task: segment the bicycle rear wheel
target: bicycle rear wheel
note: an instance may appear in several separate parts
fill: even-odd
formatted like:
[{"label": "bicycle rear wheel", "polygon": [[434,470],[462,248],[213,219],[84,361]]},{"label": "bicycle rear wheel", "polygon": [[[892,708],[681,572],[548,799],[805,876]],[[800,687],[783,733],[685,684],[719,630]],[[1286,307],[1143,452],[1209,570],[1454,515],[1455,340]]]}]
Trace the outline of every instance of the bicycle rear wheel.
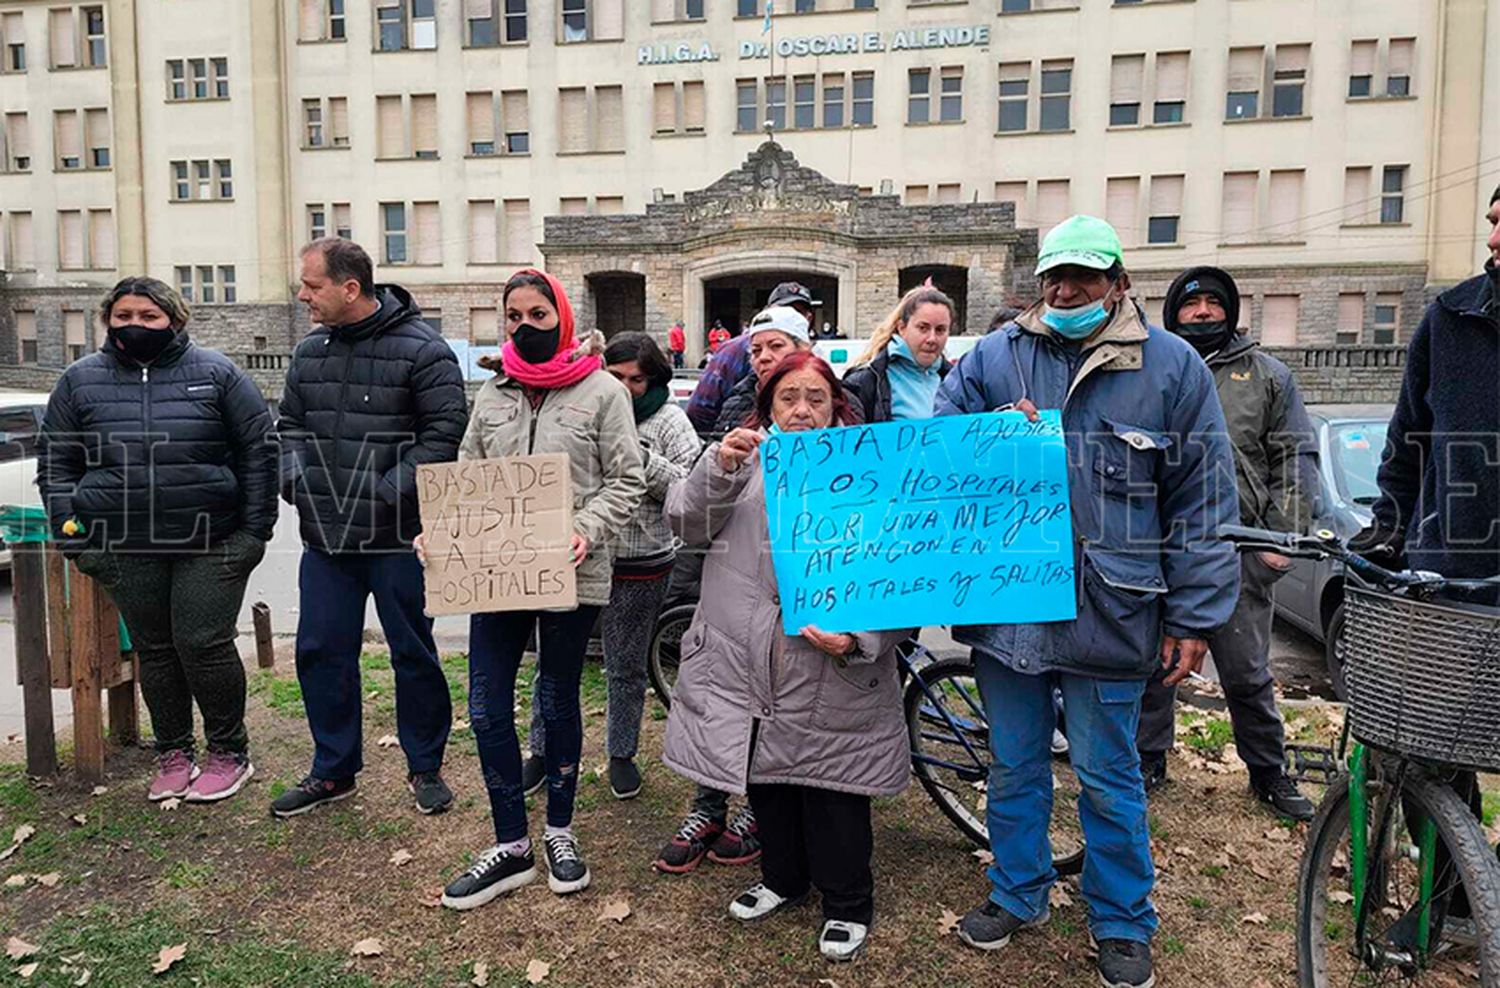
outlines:
[{"label": "bicycle rear wheel", "polygon": [[668,608],[659,615],[648,652],[648,674],[653,688],[664,707],[670,709],[671,692],[675,684],[680,660],[681,641],[690,626],[696,610],[696,603],[687,603]]},{"label": "bicycle rear wheel", "polygon": [[[1412,772],[1397,792],[1392,779],[1372,779],[1367,786],[1369,838],[1363,951],[1359,950],[1351,871],[1349,777],[1343,775],[1330,786],[1312,825],[1300,868],[1297,921],[1299,983],[1305,988],[1401,985],[1472,987],[1476,968],[1482,988],[1500,988],[1500,867],[1469,807],[1448,786]],[[1435,874],[1427,917],[1428,951],[1419,951],[1423,921],[1420,855],[1407,818],[1434,820],[1437,841],[1447,850],[1452,863]],[[1473,923],[1458,922],[1446,913],[1460,887],[1467,896]]]},{"label": "bicycle rear wheel", "polygon": [[[989,849],[986,809],[990,757],[988,724],[974,679],[972,659],[950,658],[932,662],[914,675],[905,692],[905,709],[911,747],[914,774],[939,810],[977,847]],[[1084,854],[1082,834],[1077,813],[1080,784],[1065,758],[1054,759],[1054,807],[1050,832],[1054,869],[1063,875],[1081,872]]]}]

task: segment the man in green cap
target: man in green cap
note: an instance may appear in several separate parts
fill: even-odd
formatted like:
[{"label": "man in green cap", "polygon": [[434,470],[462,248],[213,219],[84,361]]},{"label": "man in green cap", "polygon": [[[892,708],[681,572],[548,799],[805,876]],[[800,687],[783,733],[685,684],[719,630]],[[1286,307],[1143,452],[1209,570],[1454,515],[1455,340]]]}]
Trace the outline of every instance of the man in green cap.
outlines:
[{"label": "man in green cap", "polygon": [[1077,617],[1063,622],[956,627],[954,637],[973,648],[977,683],[989,719],[992,760],[987,791],[987,822],[993,856],[988,900],[962,918],[958,933],[964,942],[984,950],[1000,949],[1020,930],[1045,923],[1054,873],[1048,842],[1053,780],[1050,756],[1055,689],[1063,695],[1071,760],[1084,791],[1078,810],[1088,848],[1080,886],[1088,908],[1101,982],[1110,988],[1146,988],[1155,982],[1149,945],[1157,927],[1146,803],[1135,739],[1143,689],[1155,670],[1164,666],[1173,685],[1201,667],[1208,637],[1230,619],[1238,592],[1239,564],[1232,549],[1215,538],[1219,526],[1239,521],[1233,457],[1212,374],[1187,342],[1151,326],[1131,298],[1118,235],[1101,219],[1076,215],[1046,235],[1038,261],[1041,301],[986,337],[952,371],[937,394],[937,415],[1060,408],[1068,454]]}]

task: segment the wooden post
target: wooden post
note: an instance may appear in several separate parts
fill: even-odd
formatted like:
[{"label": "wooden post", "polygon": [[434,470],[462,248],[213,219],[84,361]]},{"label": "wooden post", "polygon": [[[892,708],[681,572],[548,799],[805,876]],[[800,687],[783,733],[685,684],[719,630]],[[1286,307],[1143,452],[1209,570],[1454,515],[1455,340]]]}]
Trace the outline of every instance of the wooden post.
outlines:
[{"label": "wooden post", "polygon": [[271,617],[269,607],[263,600],[252,605],[252,614],[256,643],[258,666],[262,669],[274,668],[275,660],[274,645],[272,637]]},{"label": "wooden post", "polygon": [[[103,780],[105,759],[103,695],[103,651],[100,630],[98,598],[101,592],[95,582],[70,565],[68,613],[71,636],[72,696],[74,727],[75,769],[83,781],[96,783]],[[113,660],[118,662],[118,646]]]},{"label": "wooden post", "polygon": [[23,696],[27,774],[36,777],[54,776],[58,768],[52,707],[52,690],[48,651],[46,578],[43,542],[22,542],[12,545],[13,604],[15,625],[15,652]]}]

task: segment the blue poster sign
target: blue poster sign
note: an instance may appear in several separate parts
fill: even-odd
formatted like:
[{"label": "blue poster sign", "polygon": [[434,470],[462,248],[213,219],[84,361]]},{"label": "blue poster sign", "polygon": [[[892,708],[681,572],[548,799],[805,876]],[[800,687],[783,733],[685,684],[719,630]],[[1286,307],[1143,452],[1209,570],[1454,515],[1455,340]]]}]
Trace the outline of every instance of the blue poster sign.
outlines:
[{"label": "blue poster sign", "polygon": [[828,632],[870,631],[924,625],[1026,623],[1074,619],[1076,606],[1066,451],[1059,411],[1048,410],[1032,423],[1021,412],[1002,412],[770,435],[761,445],[771,546],[787,635],[811,623]]}]

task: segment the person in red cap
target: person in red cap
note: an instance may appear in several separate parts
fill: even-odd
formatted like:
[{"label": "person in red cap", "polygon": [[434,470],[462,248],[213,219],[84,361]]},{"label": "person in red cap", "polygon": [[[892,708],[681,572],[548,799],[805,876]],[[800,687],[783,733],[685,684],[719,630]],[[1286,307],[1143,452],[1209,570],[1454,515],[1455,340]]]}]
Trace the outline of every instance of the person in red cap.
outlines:
[{"label": "person in red cap", "polygon": [[601,333],[577,343],[572,309],[560,283],[549,274],[529,268],[510,277],[502,297],[507,340],[498,357],[483,358],[480,365],[497,372],[480,390],[459,453],[460,460],[498,458],[525,454],[562,453],[570,458],[573,505],[572,557],[576,572],[578,606],[569,611],[514,611],[476,614],[471,617],[469,713],[493,816],[496,842],[476,855],[471,866],[447,884],[441,902],[450,909],[474,909],[537,878],[536,859],[528,833],[520,747],[515,724],[515,684],[522,657],[534,634],[539,650],[534,701],[541,709],[546,737],[547,824],[542,841],[549,886],[558,895],[582,891],[591,879],[571,825],[583,742],[579,690],[588,639],[602,608],[611,600],[614,534],[626,528],[646,490],[645,472],[628,389],[603,369]]}]

